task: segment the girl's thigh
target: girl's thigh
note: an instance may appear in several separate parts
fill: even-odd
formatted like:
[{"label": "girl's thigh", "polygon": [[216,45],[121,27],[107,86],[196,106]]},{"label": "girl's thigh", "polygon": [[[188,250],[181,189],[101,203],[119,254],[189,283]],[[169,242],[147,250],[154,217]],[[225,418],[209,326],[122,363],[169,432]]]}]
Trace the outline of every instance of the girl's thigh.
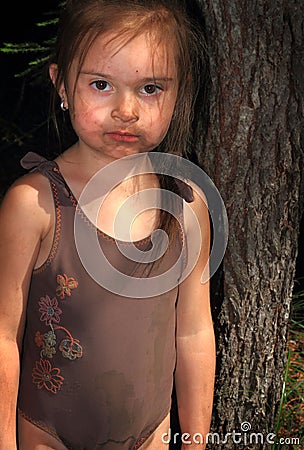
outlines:
[{"label": "girl's thigh", "polygon": [[169,449],[169,445],[165,442],[168,440],[163,438],[163,435],[168,436],[168,431],[170,427],[170,412],[166,417],[152,434],[144,443],[140,448],[139,450],[167,450]]},{"label": "girl's thigh", "polygon": [[67,450],[66,447],[51,435],[33,424],[19,415],[18,420],[18,432],[19,446],[19,450]]}]

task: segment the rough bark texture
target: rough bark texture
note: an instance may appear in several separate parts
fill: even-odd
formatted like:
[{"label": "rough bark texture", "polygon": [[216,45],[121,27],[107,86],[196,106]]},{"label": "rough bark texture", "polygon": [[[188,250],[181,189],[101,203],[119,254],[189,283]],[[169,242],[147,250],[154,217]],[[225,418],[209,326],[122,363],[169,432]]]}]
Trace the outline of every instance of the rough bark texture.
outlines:
[{"label": "rough bark texture", "polygon": [[[241,424],[248,421],[252,432],[274,433],[286,365],[285,353],[300,220],[300,198],[303,180],[302,173],[304,132],[303,128],[304,58],[304,0],[198,0],[196,4],[189,0],[188,5],[193,11],[197,7],[204,14],[212,84],[210,102],[210,122],[205,146],[201,143],[198,159],[200,164],[213,180],[221,193],[227,209],[229,221],[229,241],[222,267],[213,281],[219,282],[215,287],[216,306],[214,312],[218,352],[218,363],[212,431],[224,438],[225,433],[242,431]],[[231,436],[226,443],[215,446],[226,450],[234,448],[269,448],[269,444],[245,445],[235,443]]]}]

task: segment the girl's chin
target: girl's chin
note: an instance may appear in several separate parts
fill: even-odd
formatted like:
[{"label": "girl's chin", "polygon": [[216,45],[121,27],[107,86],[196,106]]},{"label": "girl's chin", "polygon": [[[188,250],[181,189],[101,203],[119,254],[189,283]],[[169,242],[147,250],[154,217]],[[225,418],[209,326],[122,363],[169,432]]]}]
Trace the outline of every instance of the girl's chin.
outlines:
[{"label": "girl's chin", "polygon": [[108,157],[109,156],[113,158],[118,159],[128,156],[141,153],[146,153],[150,151],[150,149],[144,150],[146,149],[136,149],[128,148],[125,148],[121,149],[115,149],[108,153]]}]

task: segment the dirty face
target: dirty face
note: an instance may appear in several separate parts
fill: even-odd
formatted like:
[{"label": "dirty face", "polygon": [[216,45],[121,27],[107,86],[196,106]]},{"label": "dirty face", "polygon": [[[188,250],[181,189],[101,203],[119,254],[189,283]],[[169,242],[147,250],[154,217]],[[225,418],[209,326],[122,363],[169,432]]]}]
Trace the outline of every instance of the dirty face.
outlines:
[{"label": "dirty face", "polygon": [[162,45],[153,46],[148,35],[144,34],[138,36],[120,46],[112,34],[98,36],[90,48],[84,60],[78,75],[78,61],[72,65],[66,89],[62,86],[63,93],[67,98],[73,126],[78,137],[80,145],[101,153],[111,159],[116,159],[132,154],[149,151],[157,147],[164,138],[168,130],[176,103],[178,82],[173,53]]}]

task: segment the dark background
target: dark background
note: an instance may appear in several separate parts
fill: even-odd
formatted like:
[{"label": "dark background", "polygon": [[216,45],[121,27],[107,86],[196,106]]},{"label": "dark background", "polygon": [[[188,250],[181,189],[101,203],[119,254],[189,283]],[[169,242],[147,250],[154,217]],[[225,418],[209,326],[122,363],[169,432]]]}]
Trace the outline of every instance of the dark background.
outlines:
[{"label": "dark background", "polygon": [[[49,81],[45,75],[33,77],[34,76],[15,77],[28,68],[28,63],[37,57],[32,54],[5,54],[0,51],[0,193],[4,193],[8,186],[20,175],[24,172],[19,163],[21,157],[30,150],[48,156],[53,150],[54,143],[50,143],[47,120],[49,105]],[[0,48],[4,42],[16,43],[31,42],[40,42],[54,35],[55,27],[38,27],[36,23],[44,21],[53,16],[46,13],[57,10],[58,1],[49,1],[37,2],[34,9],[28,2],[7,2],[4,14],[2,10],[0,18]]]},{"label": "dark background", "polygon": [[[55,140],[51,136],[48,129],[49,83],[46,76],[37,78],[27,77],[16,77],[16,75],[26,69],[29,61],[36,57],[32,55],[7,55],[0,52],[0,171],[0,195],[4,193],[11,183],[24,172],[19,163],[21,157],[29,151],[35,151],[50,158],[56,150]],[[11,42],[16,43],[32,41],[39,41],[54,36],[56,27],[37,27],[37,23],[46,20],[51,17],[48,13],[58,10],[59,0],[36,2],[34,9],[28,2],[7,2],[4,14],[3,9],[0,18],[0,46],[5,42]],[[295,292],[304,289],[303,277],[304,273],[304,221],[302,218],[296,278],[302,280],[295,283]]]}]

